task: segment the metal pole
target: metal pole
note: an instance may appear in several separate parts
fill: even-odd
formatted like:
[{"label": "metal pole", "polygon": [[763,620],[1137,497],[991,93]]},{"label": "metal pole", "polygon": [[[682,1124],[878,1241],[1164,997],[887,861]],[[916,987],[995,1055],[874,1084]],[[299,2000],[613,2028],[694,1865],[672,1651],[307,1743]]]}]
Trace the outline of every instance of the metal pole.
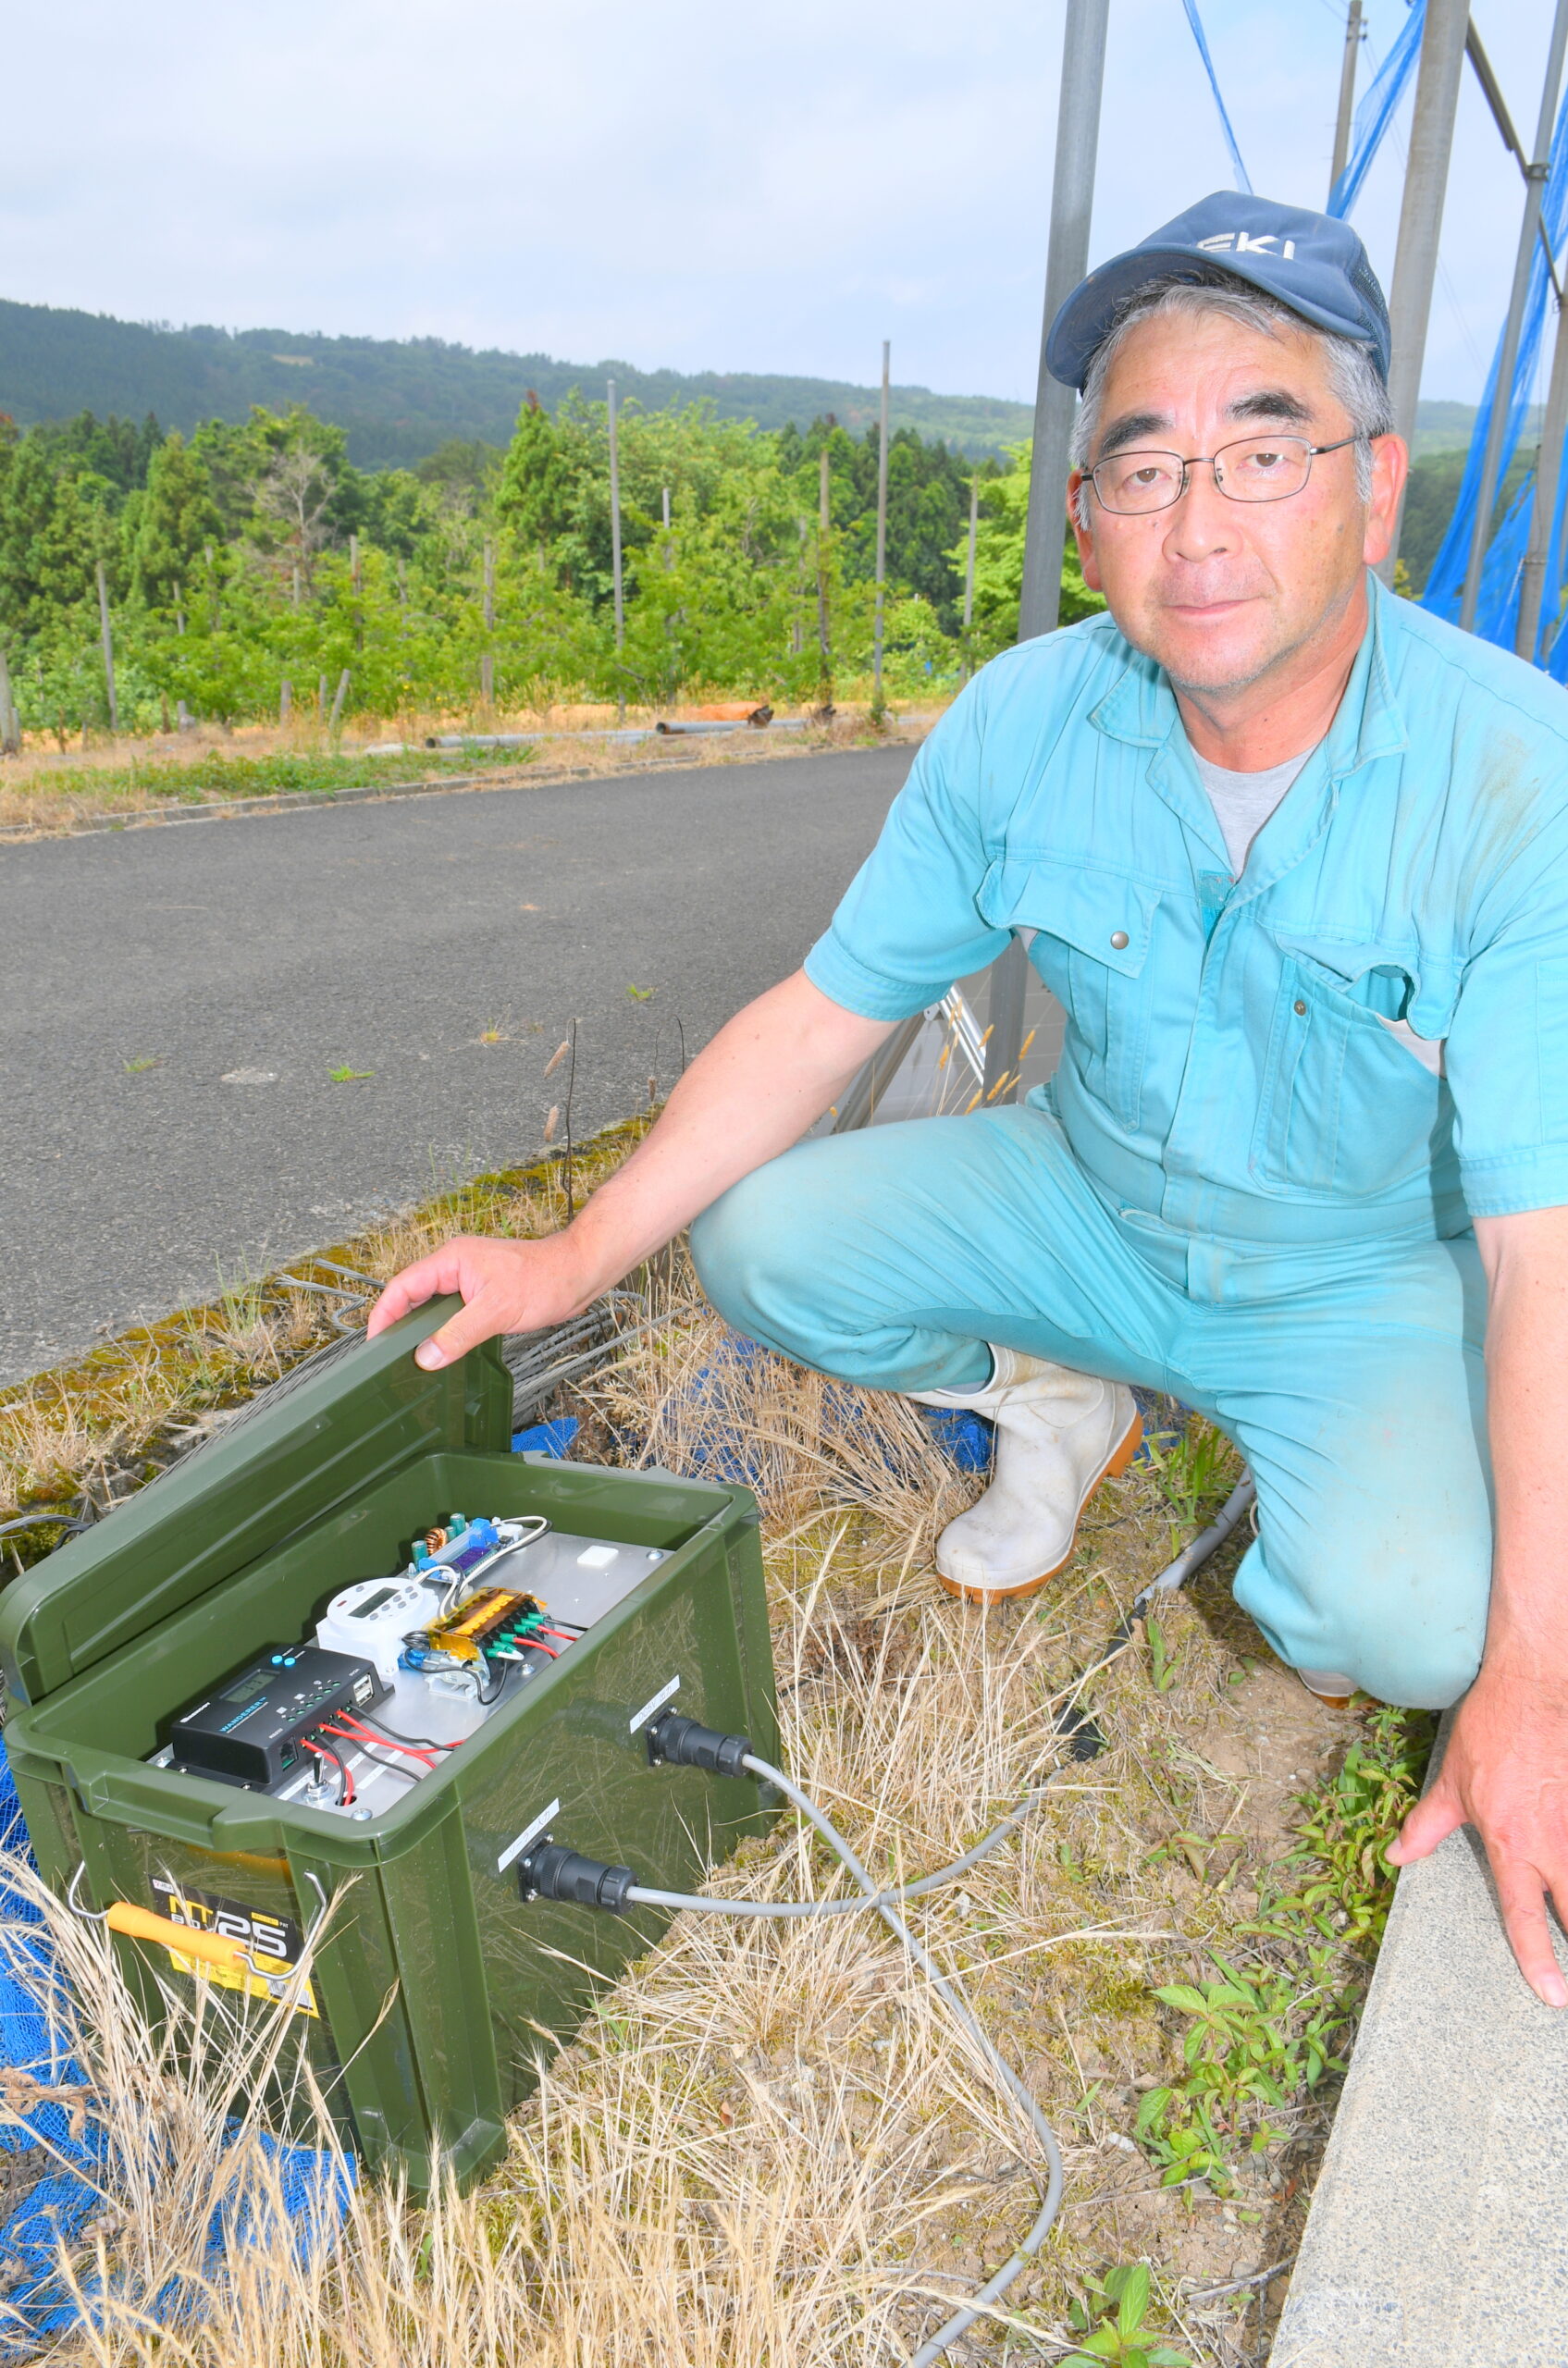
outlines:
[{"label": "metal pole", "polygon": [[[1051,376],[1044,363],[1045,340],[1056,310],[1087,272],[1109,0],[1068,0],[1059,100],[1019,632],[1020,641],[1051,631],[1058,623],[1065,522],[1063,514],[1076,396]],[[1017,939],[993,966],[983,1092],[1000,1104],[1016,1098],[1028,970],[1028,955]]]},{"label": "metal pole", "polygon": [[972,627],[978,517],[978,475],[971,471],[965,586],[962,618],[963,649],[963,677],[966,682],[969,679],[970,670],[969,640]]},{"label": "metal pole", "polygon": [[890,341],[884,339],[883,348],[878,462],[874,627],[872,723],[880,724],[886,719],[883,683],[883,669],[888,467]]},{"label": "metal pole", "polygon": [[117,704],[111,625],[105,564],[100,559],[95,569],[100,612],[102,646],[111,735],[118,735]]},{"label": "metal pole", "polygon": [[1362,0],[1350,0],[1332,163],[1329,179],[1330,195],[1348,162],[1353,112],[1359,43],[1364,36]]},{"label": "metal pole", "polygon": [[[1389,391],[1395,430],[1408,443],[1413,439],[1469,15],[1468,0],[1427,0],[1389,304],[1391,352]],[[1401,520],[1397,520],[1389,551],[1377,571],[1385,584],[1393,585]]]},{"label": "metal pole", "polygon": [[1537,467],[1528,543],[1523,565],[1515,647],[1516,653],[1534,663],[1539,635],[1545,580],[1564,443],[1568,436],[1568,310],[1560,305],[1552,362]]},{"label": "metal pole", "polygon": [[1558,92],[1568,34],[1568,0],[1557,0],[1544,81],[1533,158],[1527,168],[1525,202],[1509,307],[1500,355],[1494,398],[1484,454],[1459,621],[1463,630],[1474,631],[1500,474],[1502,444],[1511,407],[1513,378],[1548,169]]},{"label": "metal pole", "polygon": [[[493,540],[487,536],[483,548],[483,621],[487,636],[493,634],[495,619],[495,574]],[[481,657],[481,702],[487,711],[494,706],[494,648],[487,648]]]},{"label": "metal pole", "polygon": [[[615,382],[610,379],[607,383],[607,402],[615,647],[618,654],[624,648],[624,625],[623,564],[618,455],[617,410]],[[623,683],[618,681],[617,709],[623,722],[625,706]]]}]

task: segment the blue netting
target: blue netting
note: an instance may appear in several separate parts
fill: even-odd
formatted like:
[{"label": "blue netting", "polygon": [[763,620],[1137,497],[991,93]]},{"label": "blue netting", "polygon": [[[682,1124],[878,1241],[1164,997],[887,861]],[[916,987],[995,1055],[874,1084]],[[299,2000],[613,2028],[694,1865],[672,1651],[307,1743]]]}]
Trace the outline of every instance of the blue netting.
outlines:
[{"label": "blue netting", "polygon": [[[1517,355],[1510,388],[1499,390],[1503,333],[1500,332],[1453,513],[1421,599],[1424,608],[1454,623],[1458,619],[1466,574],[1487,441],[1499,400],[1508,403],[1497,479],[1502,483],[1519,441],[1535,383],[1548,308],[1549,282],[1545,255],[1538,239],[1533,255]],[[1521,569],[1528,535],[1529,501],[1519,494],[1495,532],[1484,565],[1475,631],[1489,641],[1512,648],[1517,619]],[[1555,253],[1562,244],[1568,221],[1568,98],[1565,94],[1556,120],[1541,218],[1547,240]],[[1548,569],[1542,611],[1547,628],[1554,623],[1562,595],[1561,524]]]},{"label": "blue netting", "polygon": [[1253,186],[1244,166],[1231,122],[1220,88],[1204,31],[1199,14],[1195,0],[1183,0],[1185,12],[1209,80],[1224,136],[1231,159],[1236,187],[1244,193],[1253,194]]},{"label": "blue netting", "polygon": [[577,1436],[580,1426],[577,1418],[562,1417],[534,1424],[512,1434],[512,1449],[514,1453],[539,1452],[559,1460],[565,1459]]},{"label": "blue netting", "polygon": [[[0,2360],[19,2362],[34,2354],[45,2339],[80,2323],[81,2305],[59,2275],[60,2247],[72,2245],[86,2220],[113,2189],[113,2168],[107,2134],[80,2111],[50,2100],[0,2131],[0,2150],[11,2152],[46,2147],[54,2164],[0,2225]],[[212,2211],[203,2273],[191,2287],[174,2279],[146,2308],[147,2318],[162,2325],[197,2314],[235,2249],[276,2242],[275,2214],[281,2212],[295,2256],[305,2261],[335,2241],[349,2203],[355,2166],[319,2150],[287,2145],[261,2133],[256,2140],[277,2176],[277,2197],[257,2194],[250,2182]],[[0,2090],[8,2073],[50,2088],[84,2089],[83,2075],[68,2050],[62,1980],[40,1910],[6,1880],[0,1864]],[[0,1844],[34,1864],[4,1744],[0,1739]],[[228,2123],[223,2147],[235,2143],[242,2125]],[[90,2308],[98,2288],[94,2280],[82,2288]],[[170,2209],[189,2209],[189,2198],[174,2196]]]},{"label": "blue netting", "polygon": [[1414,0],[1406,20],[1354,114],[1349,158],[1330,194],[1326,210],[1334,218],[1346,219],[1352,210],[1364,179],[1417,63],[1425,23],[1426,0]]}]

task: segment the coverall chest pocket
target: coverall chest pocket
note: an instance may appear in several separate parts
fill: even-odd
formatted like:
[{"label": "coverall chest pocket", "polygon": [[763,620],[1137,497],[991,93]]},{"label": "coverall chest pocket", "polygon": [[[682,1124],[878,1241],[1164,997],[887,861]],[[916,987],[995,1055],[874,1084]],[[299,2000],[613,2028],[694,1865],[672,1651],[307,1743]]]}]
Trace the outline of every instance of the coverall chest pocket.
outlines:
[{"label": "coverall chest pocket", "polygon": [[1282,964],[1250,1164],[1257,1181],[1278,1189],[1335,1196],[1367,1196],[1392,1190],[1429,1166],[1446,1095],[1438,1081],[1384,1023],[1404,1018],[1417,982],[1400,956],[1375,948],[1344,948],[1347,976],[1297,946]]},{"label": "coverall chest pocket", "polygon": [[1031,859],[1010,857],[993,866],[981,888],[980,906],[988,922],[1026,935],[1034,967],[1066,1009],[1069,1024],[1064,1057],[1074,1061],[1085,1086],[1129,1129],[1139,1127],[1150,1020],[1152,935],[1160,890],[1056,857]]}]

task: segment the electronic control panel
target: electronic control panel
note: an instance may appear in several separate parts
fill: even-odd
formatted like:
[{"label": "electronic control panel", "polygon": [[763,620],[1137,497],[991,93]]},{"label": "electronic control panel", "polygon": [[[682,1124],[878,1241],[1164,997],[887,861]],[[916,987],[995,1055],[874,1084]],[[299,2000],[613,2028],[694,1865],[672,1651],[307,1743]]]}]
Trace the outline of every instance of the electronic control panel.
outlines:
[{"label": "electronic control panel", "polygon": [[204,1774],[265,1790],[281,1782],[301,1761],[304,1740],[337,1714],[360,1712],[374,1708],[388,1692],[373,1666],[364,1660],[306,1644],[283,1644],[256,1656],[206,1696],[176,1716],[168,1740],[172,1763],[187,1772]]}]

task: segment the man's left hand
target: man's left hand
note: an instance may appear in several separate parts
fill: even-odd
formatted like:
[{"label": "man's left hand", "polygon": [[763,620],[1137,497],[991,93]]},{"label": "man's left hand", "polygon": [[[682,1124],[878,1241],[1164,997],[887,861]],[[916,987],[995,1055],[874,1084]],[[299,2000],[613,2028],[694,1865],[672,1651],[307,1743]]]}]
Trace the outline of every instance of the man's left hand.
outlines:
[{"label": "man's left hand", "polygon": [[1568,2006],[1568,1986],[1553,1948],[1547,1900],[1555,1901],[1559,1915],[1568,1918],[1568,1672],[1512,1670],[1485,1665],[1456,1715],[1440,1772],[1426,1795],[1411,1813],[1387,1856],[1398,1867],[1424,1858],[1462,1824],[1473,1824],[1485,1843],[1510,1943],[1525,1978],[1543,2003],[1555,2007]]}]

